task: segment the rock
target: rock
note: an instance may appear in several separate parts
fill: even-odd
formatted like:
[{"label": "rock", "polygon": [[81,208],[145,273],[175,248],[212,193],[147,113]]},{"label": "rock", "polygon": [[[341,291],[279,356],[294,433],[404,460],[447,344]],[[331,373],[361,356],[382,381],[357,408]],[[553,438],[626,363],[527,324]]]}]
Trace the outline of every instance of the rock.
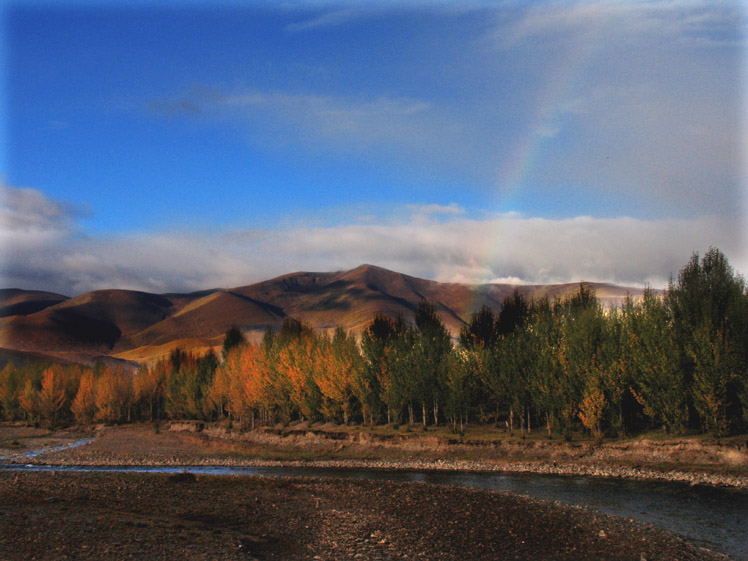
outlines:
[{"label": "rock", "polygon": [[603,539],[607,537],[607,536],[604,530],[600,530],[598,536]]},{"label": "rock", "polygon": [[181,472],[179,473],[173,474],[168,477],[169,481],[178,483],[181,482],[192,482],[196,481],[196,477],[193,473],[187,472]]}]

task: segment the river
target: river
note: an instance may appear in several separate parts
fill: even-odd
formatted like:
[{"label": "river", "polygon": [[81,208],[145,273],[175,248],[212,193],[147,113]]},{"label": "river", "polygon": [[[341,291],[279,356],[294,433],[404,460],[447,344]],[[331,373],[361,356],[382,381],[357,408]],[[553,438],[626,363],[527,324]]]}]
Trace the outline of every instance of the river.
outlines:
[{"label": "river", "polygon": [[508,491],[537,498],[593,508],[603,513],[615,515],[647,523],[675,533],[698,545],[727,554],[740,561],[748,561],[748,492],[736,489],[699,486],[669,482],[653,482],[619,479],[549,475],[430,471],[398,471],[367,469],[343,469],[300,467],[176,466],[64,466],[29,464],[0,464],[0,470],[27,471],[90,471],[172,473],[185,471],[197,474],[226,475],[255,475],[279,477],[299,476],[420,482],[430,484],[446,484],[485,489]]}]

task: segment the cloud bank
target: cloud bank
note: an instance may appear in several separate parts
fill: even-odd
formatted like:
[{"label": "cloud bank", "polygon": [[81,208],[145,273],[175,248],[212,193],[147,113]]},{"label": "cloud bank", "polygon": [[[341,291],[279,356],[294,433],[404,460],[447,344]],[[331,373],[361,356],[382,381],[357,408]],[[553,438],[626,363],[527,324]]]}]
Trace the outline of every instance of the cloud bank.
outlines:
[{"label": "cloud bank", "polygon": [[685,264],[693,251],[703,252],[713,245],[724,251],[737,271],[746,272],[748,264],[740,224],[714,215],[691,219],[648,221],[631,218],[604,219],[585,217],[558,220],[511,215],[469,218],[457,205],[427,205],[409,207],[386,224],[352,223],[327,227],[290,227],[278,230],[240,230],[216,233],[191,231],[106,237],[85,236],[75,225],[76,214],[36,190],[2,186],[3,205],[0,211],[0,238],[3,258],[0,286],[49,290],[69,295],[105,288],[128,288],[162,293],[240,286],[298,270],[327,271],[348,269],[367,262],[412,275],[447,282],[501,282],[546,283],[585,281],[604,281],[624,284],[661,286]]}]

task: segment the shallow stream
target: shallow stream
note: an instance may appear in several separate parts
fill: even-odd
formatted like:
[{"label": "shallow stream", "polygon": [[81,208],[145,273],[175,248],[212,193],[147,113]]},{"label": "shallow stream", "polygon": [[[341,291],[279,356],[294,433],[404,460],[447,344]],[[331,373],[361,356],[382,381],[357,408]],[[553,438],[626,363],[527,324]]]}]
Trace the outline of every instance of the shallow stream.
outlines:
[{"label": "shallow stream", "polygon": [[[179,466],[68,466],[0,463],[0,470],[27,471],[82,471],[162,473],[189,472],[197,474],[226,475],[255,475],[279,477],[320,477],[418,482],[432,484],[445,484],[476,488],[507,491],[542,499],[593,508],[601,512],[635,520],[656,526],[680,535],[698,545],[727,554],[742,561],[748,561],[748,491],[735,489],[711,487],[669,482],[651,482],[621,479],[549,475],[430,471],[404,471],[352,468],[346,469],[302,467]],[[85,440],[64,447],[86,444]]]}]

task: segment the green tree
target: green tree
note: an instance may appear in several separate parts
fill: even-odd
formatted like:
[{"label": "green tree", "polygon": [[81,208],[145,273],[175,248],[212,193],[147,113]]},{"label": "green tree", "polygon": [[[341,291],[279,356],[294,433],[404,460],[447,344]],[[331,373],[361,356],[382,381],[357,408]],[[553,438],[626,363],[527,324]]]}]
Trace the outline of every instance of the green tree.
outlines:
[{"label": "green tree", "polygon": [[672,328],[672,317],[670,309],[654,291],[647,289],[639,312],[633,320],[630,333],[634,372],[635,397],[643,407],[645,414],[654,421],[661,422],[667,431],[678,433],[683,431],[688,420],[687,397],[688,386],[679,359],[679,349],[675,334]]},{"label": "green tree", "polygon": [[219,362],[212,350],[199,357],[184,352],[176,348],[169,358],[172,368],[166,383],[166,407],[167,413],[171,418],[192,419],[210,419],[212,409],[210,401],[207,397]]},{"label": "green tree", "polygon": [[475,354],[463,348],[449,354],[447,362],[445,385],[445,412],[451,424],[452,431],[462,434],[464,430],[464,426],[468,419],[471,395],[472,377],[476,367],[472,364]]},{"label": "green tree", "polygon": [[[711,362],[717,370],[712,370],[710,376],[712,387],[732,386],[725,405],[727,411],[736,411],[740,409],[738,398],[741,374],[744,379],[748,358],[748,308],[746,304],[746,288],[743,278],[735,274],[726,257],[717,248],[710,248],[700,261],[696,253],[679,273],[677,281],[669,284],[666,301],[672,315],[674,331],[678,348],[680,366],[684,374],[687,386],[694,385],[698,367],[702,383],[705,365]],[[704,396],[692,393],[688,395],[692,425],[697,414],[703,424],[713,425],[713,421],[703,418]],[[719,346],[722,358],[719,365],[714,362],[715,345]],[[699,382],[698,387],[704,391],[705,385]]]},{"label": "green tree", "polygon": [[492,310],[484,304],[479,311],[472,314],[468,323],[461,328],[459,339],[463,348],[470,350],[478,348],[488,349],[494,345],[498,337],[497,324],[497,319]]},{"label": "green tree", "polygon": [[24,387],[25,379],[23,371],[12,362],[8,362],[0,373],[0,407],[2,414],[6,420],[17,420],[23,418],[23,409],[20,404],[19,399]]},{"label": "green tree", "polygon": [[694,405],[701,417],[706,429],[718,437],[724,435],[730,430],[732,422],[728,410],[731,398],[731,388],[737,377],[738,360],[729,340],[721,331],[713,332],[706,322],[702,327],[693,332],[689,350],[693,363],[693,381],[692,392]]},{"label": "green tree", "polygon": [[551,437],[559,419],[565,402],[561,382],[561,366],[559,360],[558,350],[562,341],[562,332],[559,317],[560,303],[550,303],[547,298],[542,298],[532,302],[531,318],[527,331],[529,335],[528,342],[529,354],[532,358],[529,364],[530,370],[530,383],[534,404],[539,414],[544,418],[548,437]]},{"label": "green tree", "polygon": [[434,424],[438,424],[439,405],[443,390],[446,373],[448,356],[452,349],[451,341],[448,331],[439,317],[433,304],[426,300],[421,300],[414,314],[414,322],[417,329],[415,343],[413,350],[414,356],[413,371],[411,375],[412,392],[416,400],[421,404],[423,425],[427,426],[427,409],[432,407]]},{"label": "green tree", "polygon": [[243,333],[236,325],[232,325],[225,333],[222,351],[222,358],[225,360],[228,353],[232,348],[245,344],[246,340]]},{"label": "green tree", "polygon": [[530,311],[530,305],[526,298],[516,288],[511,295],[503,300],[501,308],[496,320],[495,328],[494,329],[496,337],[509,335],[524,325],[529,317]]},{"label": "green tree", "polygon": [[354,382],[354,392],[362,405],[363,415],[372,424],[383,404],[387,408],[387,423],[393,423],[394,416],[398,413],[392,409],[399,406],[400,400],[396,394],[398,390],[393,383],[393,376],[391,362],[393,355],[393,345],[405,330],[405,325],[401,318],[394,319],[378,314],[372,322],[363,332],[361,338],[361,351],[364,363],[362,368]]}]

